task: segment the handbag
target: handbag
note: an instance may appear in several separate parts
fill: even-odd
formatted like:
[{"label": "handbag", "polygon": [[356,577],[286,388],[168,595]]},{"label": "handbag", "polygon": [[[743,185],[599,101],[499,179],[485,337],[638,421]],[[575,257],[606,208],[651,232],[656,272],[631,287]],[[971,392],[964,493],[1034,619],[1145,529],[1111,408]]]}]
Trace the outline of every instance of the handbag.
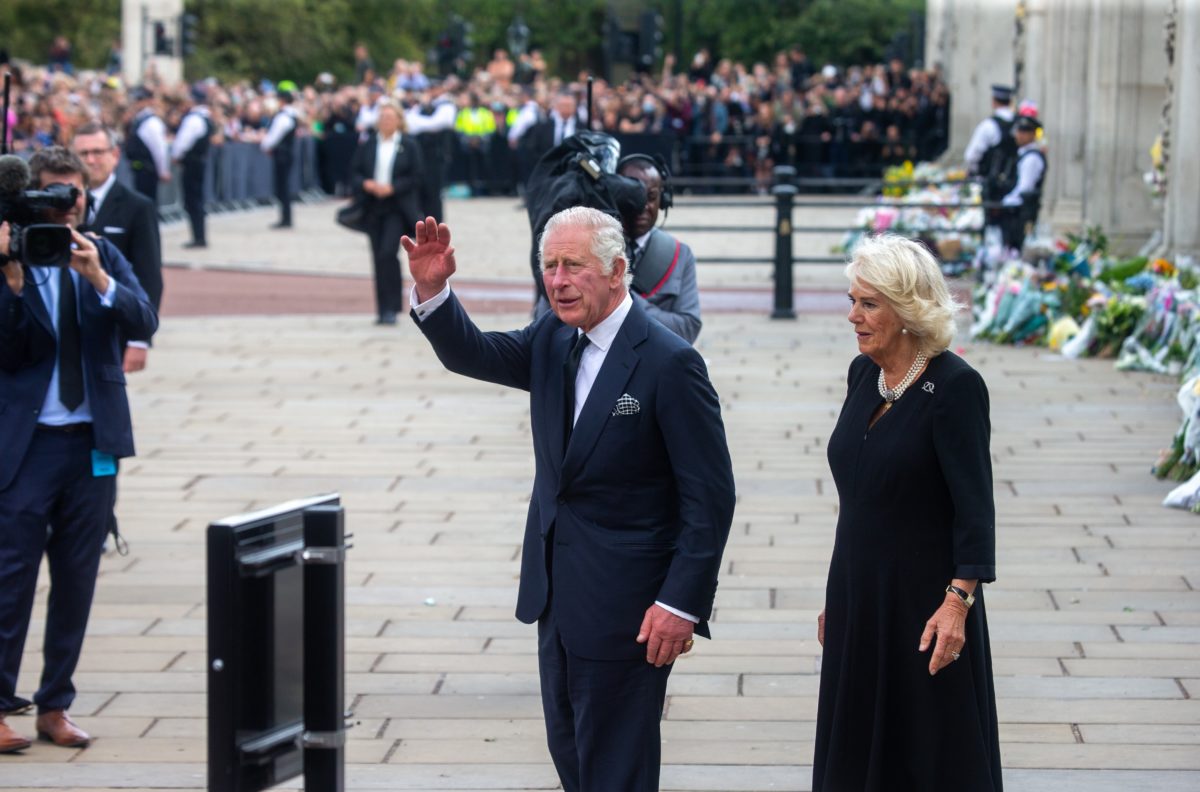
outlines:
[{"label": "handbag", "polygon": [[338,224],[350,230],[362,233],[366,233],[366,204],[365,197],[360,193],[356,193],[350,202],[336,211],[335,219]]}]

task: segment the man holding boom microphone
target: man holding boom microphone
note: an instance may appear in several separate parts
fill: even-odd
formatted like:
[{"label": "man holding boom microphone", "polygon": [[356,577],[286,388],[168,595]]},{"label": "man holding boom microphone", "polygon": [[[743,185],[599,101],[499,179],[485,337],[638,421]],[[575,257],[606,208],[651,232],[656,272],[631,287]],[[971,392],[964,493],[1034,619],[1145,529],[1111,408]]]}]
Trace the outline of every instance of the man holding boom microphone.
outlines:
[{"label": "man holding boom microphone", "polygon": [[[134,453],[120,338],[150,338],[157,326],[157,316],[129,264],[109,241],[76,231],[85,219],[87,171],[77,156],[63,147],[53,147],[37,152],[27,166],[15,156],[0,157],[0,348],[0,552],[0,698],[0,754],[27,749],[32,742],[10,726],[4,717],[30,709],[31,703],[17,696],[17,681],[42,555],[48,557],[50,589],[43,647],[44,663],[39,687],[34,696],[37,737],[64,747],[85,747],[91,738],[67,714],[76,693],[71,680],[82,648],[105,533],[112,512],[118,459]],[[31,175],[36,194],[25,191]],[[14,229],[14,219],[27,227]]]}]

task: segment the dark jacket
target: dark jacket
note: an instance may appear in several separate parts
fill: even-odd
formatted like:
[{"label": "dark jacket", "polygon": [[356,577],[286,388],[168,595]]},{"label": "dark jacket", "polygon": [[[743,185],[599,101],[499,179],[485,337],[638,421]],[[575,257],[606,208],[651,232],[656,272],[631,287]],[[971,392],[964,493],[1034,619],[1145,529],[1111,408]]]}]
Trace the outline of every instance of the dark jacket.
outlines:
[{"label": "dark jacket", "polygon": [[[123,353],[118,334],[136,338],[151,338],[157,326],[157,316],[130,265],[111,242],[101,238],[96,241],[103,267],[117,283],[111,308],[103,306],[94,289],[84,281],[77,292],[85,390],[93,418],[96,450],[120,458],[134,455],[133,435],[122,364]],[[51,380],[57,356],[57,338],[49,313],[38,288],[28,274],[21,295],[14,295],[7,285],[0,284],[0,450],[0,491],[9,486],[21,465],[30,444]]]},{"label": "dark jacket", "polygon": [[[365,193],[366,212],[373,214],[400,213],[404,218],[404,227],[410,231],[420,217],[419,206],[420,185],[423,174],[423,162],[420,146],[414,136],[402,132],[393,164],[391,182],[394,192],[390,197],[380,199]],[[376,159],[377,135],[373,131],[368,138],[356,148],[351,164],[351,186],[357,194],[364,194],[362,186],[365,181],[374,178]]]}]

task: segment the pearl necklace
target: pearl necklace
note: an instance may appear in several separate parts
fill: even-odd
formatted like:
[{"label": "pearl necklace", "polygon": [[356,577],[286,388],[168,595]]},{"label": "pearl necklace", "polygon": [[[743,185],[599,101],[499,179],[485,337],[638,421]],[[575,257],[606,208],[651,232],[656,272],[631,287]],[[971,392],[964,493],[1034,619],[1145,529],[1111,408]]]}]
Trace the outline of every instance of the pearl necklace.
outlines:
[{"label": "pearl necklace", "polygon": [[924,352],[919,351],[913,363],[904,378],[892,389],[887,388],[882,367],[879,373],[877,386],[881,397],[889,404],[899,399],[915,379],[927,361],[927,357]]}]

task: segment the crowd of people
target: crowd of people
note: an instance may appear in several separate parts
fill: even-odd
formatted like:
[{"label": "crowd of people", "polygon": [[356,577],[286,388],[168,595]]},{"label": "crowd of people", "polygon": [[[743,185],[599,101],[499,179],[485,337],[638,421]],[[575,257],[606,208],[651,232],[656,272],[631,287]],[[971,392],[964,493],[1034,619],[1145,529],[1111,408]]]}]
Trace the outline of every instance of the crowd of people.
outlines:
[{"label": "crowd of people", "polygon": [[[876,176],[888,165],[934,159],[948,142],[949,92],[938,69],[908,68],[902,61],[849,67],[815,66],[799,47],[763,62],[747,65],[700,50],[683,69],[669,54],[659,74],[634,74],[623,83],[594,82],[593,127],[621,137],[642,136],[641,145],[665,154],[679,176],[736,178],[737,189],[767,189],[773,167],[789,164],[808,177]],[[410,112],[427,112],[439,97],[453,101],[457,113],[445,148],[446,181],[468,184],[471,194],[515,194],[547,141],[534,131],[558,106],[585,122],[585,75],[571,81],[551,74],[537,49],[515,60],[503,49],[467,78],[431,78],[420,61],[395,60],[390,67],[377,69],[365,45],[355,49],[355,80],[343,85],[330,73],[323,73],[294,93],[299,133],[319,140],[322,185],[329,193],[346,191],[353,148],[371,128],[378,103],[392,100]],[[40,66],[0,66],[12,72],[16,89],[10,120],[12,150],[36,149],[69,141],[75,127],[96,122],[125,131],[132,118],[132,89],[110,70],[86,71],[51,62]],[[211,78],[201,83],[216,128],[215,145],[232,140],[260,144],[281,104],[275,82],[246,80],[223,83]],[[196,86],[166,84],[151,68],[139,87],[149,91],[168,129],[177,130]]]}]

